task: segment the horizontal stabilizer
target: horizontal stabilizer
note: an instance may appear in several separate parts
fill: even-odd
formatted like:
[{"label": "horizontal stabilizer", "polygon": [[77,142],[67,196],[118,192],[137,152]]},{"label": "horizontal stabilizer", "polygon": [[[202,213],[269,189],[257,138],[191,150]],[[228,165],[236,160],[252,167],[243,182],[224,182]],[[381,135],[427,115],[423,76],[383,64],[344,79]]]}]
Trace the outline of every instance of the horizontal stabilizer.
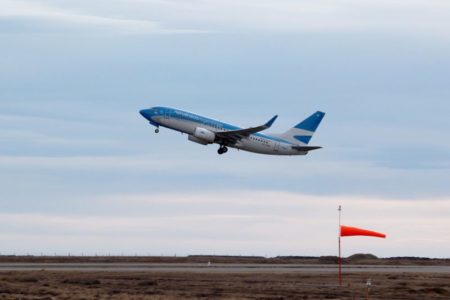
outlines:
[{"label": "horizontal stabilizer", "polygon": [[306,152],[314,150],[320,149],[323,147],[317,146],[292,146],[292,148],[299,151]]}]

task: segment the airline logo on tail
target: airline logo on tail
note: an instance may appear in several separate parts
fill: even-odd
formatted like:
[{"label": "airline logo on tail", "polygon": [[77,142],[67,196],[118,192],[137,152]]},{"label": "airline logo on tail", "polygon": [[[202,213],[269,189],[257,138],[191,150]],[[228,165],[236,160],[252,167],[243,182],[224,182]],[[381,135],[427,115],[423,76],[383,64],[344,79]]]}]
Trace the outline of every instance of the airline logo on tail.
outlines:
[{"label": "airline logo on tail", "polygon": [[317,111],[306,119],[301,122],[286,132],[279,136],[283,138],[294,143],[304,145],[308,145],[314,133],[317,129],[325,114],[325,112]]}]

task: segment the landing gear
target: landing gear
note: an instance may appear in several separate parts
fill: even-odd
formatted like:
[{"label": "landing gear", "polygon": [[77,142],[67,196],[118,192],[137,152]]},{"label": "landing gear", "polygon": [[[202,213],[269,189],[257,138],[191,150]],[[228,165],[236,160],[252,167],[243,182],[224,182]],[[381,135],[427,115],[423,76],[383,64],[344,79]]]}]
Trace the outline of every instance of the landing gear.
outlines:
[{"label": "landing gear", "polygon": [[218,152],[219,155],[221,155],[227,152],[228,150],[229,149],[225,146],[221,145],[217,152]]},{"label": "landing gear", "polygon": [[159,133],[159,128],[156,128],[155,131],[155,133]]}]

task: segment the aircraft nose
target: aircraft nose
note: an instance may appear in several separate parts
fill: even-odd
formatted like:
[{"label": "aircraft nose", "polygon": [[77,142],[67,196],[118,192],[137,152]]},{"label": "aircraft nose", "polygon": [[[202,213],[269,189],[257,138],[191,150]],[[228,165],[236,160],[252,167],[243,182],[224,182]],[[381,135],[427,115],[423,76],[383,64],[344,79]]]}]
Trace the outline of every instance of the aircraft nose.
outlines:
[{"label": "aircraft nose", "polygon": [[145,118],[148,119],[150,118],[152,114],[151,113],[151,109],[143,109],[138,112]]}]

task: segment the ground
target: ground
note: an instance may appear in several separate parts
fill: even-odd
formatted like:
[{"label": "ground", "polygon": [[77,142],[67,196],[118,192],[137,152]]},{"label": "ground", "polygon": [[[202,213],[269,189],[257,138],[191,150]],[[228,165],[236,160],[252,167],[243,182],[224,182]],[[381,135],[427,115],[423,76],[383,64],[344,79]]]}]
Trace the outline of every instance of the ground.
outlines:
[{"label": "ground", "polygon": [[[262,272],[256,268],[246,272],[224,271],[213,271],[209,268],[198,268],[194,271],[188,269],[175,271],[170,268],[162,270],[89,270],[82,269],[70,270],[38,269],[33,271],[0,269],[0,299],[46,300],[57,299],[198,299],[387,299],[391,300],[402,299],[414,300],[433,299],[450,299],[450,272],[432,273],[433,268],[421,267],[419,272],[389,271],[389,268],[374,268],[374,272],[354,270],[350,273],[345,271],[345,264],[343,286],[338,286],[335,272],[319,272],[301,271],[299,267],[292,271]],[[336,257],[283,257],[279,258],[198,256],[181,257],[79,257],[0,256],[0,267],[13,263],[17,264],[62,263],[79,264],[96,263],[107,264],[111,263],[158,264],[173,264],[200,263],[205,265],[209,261],[228,265],[229,263],[240,264],[316,264],[329,265],[332,269],[336,264]],[[450,264],[449,259],[403,258],[379,259],[364,255],[360,255],[343,261],[347,264],[368,265],[379,265],[399,266],[445,266]],[[369,291],[366,284],[369,278],[372,284]]]},{"label": "ground", "polygon": [[367,279],[371,278],[372,286],[369,292],[370,299],[450,299],[450,274],[429,274],[425,273],[401,274],[354,273],[345,275],[343,288],[336,285],[336,274],[263,273],[227,274],[194,272],[189,273],[171,272],[98,272],[44,271],[16,271],[0,273],[0,299],[120,299],[260,299],[366,299],[367,290],[366,285]]}]

